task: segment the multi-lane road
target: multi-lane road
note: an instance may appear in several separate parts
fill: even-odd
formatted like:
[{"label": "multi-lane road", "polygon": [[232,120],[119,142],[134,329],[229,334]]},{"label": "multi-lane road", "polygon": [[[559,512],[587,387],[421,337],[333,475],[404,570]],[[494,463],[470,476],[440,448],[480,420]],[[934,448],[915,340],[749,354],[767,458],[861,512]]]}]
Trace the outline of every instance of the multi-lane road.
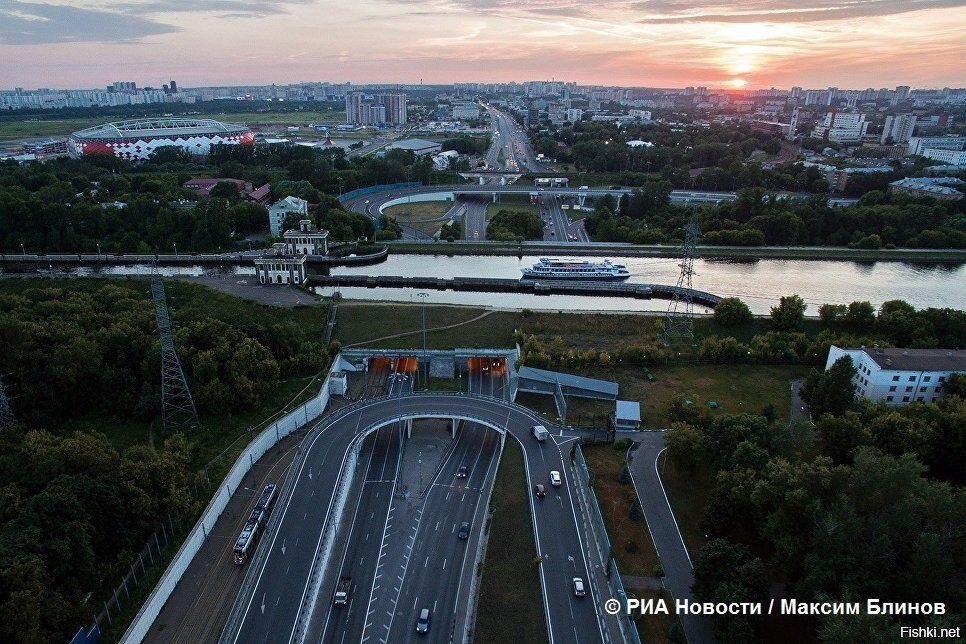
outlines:
[{"label": "multi-lane road", "polygon": [[[307,611],[316,604],[330,603],[332,587],[322,587],[313,605],[314,563],[338,503],[338,481],[351,473],[342,471],[361,435],[376,433],[362,445],[358,469],[365,469],[364,499],[353,497],[347,507],[354,517],[350,524],[363,545],[328,554],[326,568],[351,566],[354,583],[352,607],[339,613],[321,609],[328,627],[309,624],[306,633],[324,632],[324,641],[342,641],[334,633],[343,626],[356,634],[362,622],[362,636],[352,635],[345,641],[397,641],[395,637],[409,639],[419,608],[434,608],[433,639],[448,640],[451,628],[461,628],[459,610],[465,608],[465,590],[472,573],[472,547],[482,524],[481,501],[490,484],[503,433],[523,445],[528,486],[533,518],[546,622],[551,642],[604,642],[596,585],[589,583],[587,597],[574,597],[572,578],[589,580],[587,560],[568,479],[565,455],[573,438],[557,435],[540,443],[529,433],[533,424],[541,422],[532,412],[515,404],[485,396],[403,392],[359,402],[326,417],[308,438],[291,494],[277,511],[280,516],[238,599],[222,641],[267,642],[290,641],[297,625],[309,622]],[[385,495],[400,469],[393,424],[419,418],[459,419],[463,421],[450,453],[434,477],[418,511],[408,514],[410,523],[398,516],[395,505],[385,507]],[[452,535],[462,521],[470,522],[473,536],[465,542]],[[543,483],[549,493],[542,501],[531,494],[534,483]],[[550,486],[550,470],[561,472],[563,486]],[[372,601],[373,594],[384,590],[395,602]],[[401,545],[405,555],[383,555],[387,549]],[[467,465],[467,479],[455,481],[459,466]],[[387,546],[387,530],[400,537]],[[366,532],[359,524],[375,525],[378,529]]]}]

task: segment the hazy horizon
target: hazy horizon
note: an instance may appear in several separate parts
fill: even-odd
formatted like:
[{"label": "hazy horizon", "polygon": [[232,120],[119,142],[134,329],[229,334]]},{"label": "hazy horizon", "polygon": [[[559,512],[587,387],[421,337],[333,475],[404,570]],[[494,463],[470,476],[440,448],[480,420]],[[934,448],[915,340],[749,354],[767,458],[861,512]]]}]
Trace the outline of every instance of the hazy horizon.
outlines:
[{"label": "hazy horizon", "polygon": [[966,2],[959,0],[744,0],[736,10],[722,1],[618,0],[600,6],[568,0],[534,0],[523,6],[513,0],[359,0],[351,4],[312,0],[57,0],[42,2],[0,0],[0,54],[7,63],[0,68],[0,87],[91,89],[121,80],[156,87],[174,78],[183,87],[285,84],[304,82],[411,84],[491,83],[553,79],[587,85],[743,89],[805,87],[876,88],[909,85],[915,88],[966,87],[961,61],[966,59]]}]

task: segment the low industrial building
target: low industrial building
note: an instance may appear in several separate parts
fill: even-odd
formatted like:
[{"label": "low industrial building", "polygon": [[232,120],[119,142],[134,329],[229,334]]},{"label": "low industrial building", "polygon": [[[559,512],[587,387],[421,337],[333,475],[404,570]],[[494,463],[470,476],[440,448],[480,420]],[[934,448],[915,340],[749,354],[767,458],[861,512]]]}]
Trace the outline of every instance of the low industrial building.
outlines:
[{"label": "low industrial building", "polygon": [[916,196],[927,196],[942,199],[955,200],[963,197],[964,193],[960,191],[966,186],[966,182],[954,177],[920,177],[916,178],[906,178],[892,182],[888,185],[892,191],[910,194]]},{"label": "low industrial building", "polygon": [[610,416],[611,428],[615,430],[636,430],[640,428],[641,422],[640,402],[632,401],[617,400],[615,412]]},{"label": "low industrial building", "polygon": [[857,395],[874,402],[882,402],[891,406],[902,406],[915,402],[933,402],[941,396],[944,384],[952,374],[966,372],[966,351],[956,349],[842,348],[831,346],[826,365],[826,371],[838,360],[844,356],[850,357],[856,370],[854,380]]},{"label": "low industrial building", "polygon": [[393,149],[412,151],[418,156],[429,154],[435,154],[441,150],[441,143],[422,139],[404,139],[392,143],[388,148]]}]

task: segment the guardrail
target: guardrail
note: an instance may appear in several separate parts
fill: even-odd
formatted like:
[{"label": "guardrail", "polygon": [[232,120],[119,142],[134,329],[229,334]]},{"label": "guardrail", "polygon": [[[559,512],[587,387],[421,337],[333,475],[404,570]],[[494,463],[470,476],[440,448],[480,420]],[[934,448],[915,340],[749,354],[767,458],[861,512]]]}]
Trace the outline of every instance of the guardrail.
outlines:
[{"label": "guardrail", "polygon": [[339,196],[339,202],[378,192],[417,187],[424,185],[420,182],[403,182],[405,183],[387,184],[361,188],[344,193]]},{"label": "guardrail", "polygon": [[588,468],[580,446],[576,445],[574,449],[574,464],[580,489],[587,500],[586,509],[593,532],[600,546],[601,564],[608,569],[608,580],[625,610],[618,618],[626,637],[633,644],[642,644],[635,624],[626,612],[627,596],[623,586],[616,561],[612,556],[612,547],[594,489],[591,482]]},{"label": "guardrail", "polygon": [[212,499],[142,607],[121,639],[122,644],[141,642],[193,559],[207,539],[209,530],[215,523],[226,507],[231,497],[255,462],[280,440],[321,415],[328,403],[329,397],[329,377],[327,377],[318,396],[310,400],[273,423],[260,433],[239,456]]}]

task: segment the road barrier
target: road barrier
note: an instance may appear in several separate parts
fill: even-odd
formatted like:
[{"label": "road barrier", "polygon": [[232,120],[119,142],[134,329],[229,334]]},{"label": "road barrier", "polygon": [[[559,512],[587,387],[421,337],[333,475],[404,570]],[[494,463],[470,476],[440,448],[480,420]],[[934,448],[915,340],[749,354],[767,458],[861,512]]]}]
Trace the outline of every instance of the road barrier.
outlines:
[{"label": "road barrier", "polygon": [[342,202],[358,197],[379,192],[423,186],[422,182],[403,182],[405,183],[388,184],[361,188],[341,194],[338,199]]},{"label": "road barrier", "polygon": [[212,499],[144,604],[121,639],[122,644],[133,644],[143,639],[193,559],[207,539],[209,531],[214,525],[248,472],[263,455],[283,438],[322,415],[329,399],[329,380],[327,376],[318,395],[272,423],[255,438],[239,456]]},{"label": "road barrier", "polygon": [[[594,535],[598,542],[602,559],[601,563],[608,571],[607,577],[612,589],[619,599],[623,607],[627,607],[627,596],[623,586],[616,561],[612,556],[612,547],[593,487],[591,482],[589,470],[579,444],[574,447],[573,465],[577,473],[576,481],[579,489],[586,501],[586,510]],[[633,644],[642,644],[635,624],[625,611],[619,618],[625,640]]]}]

